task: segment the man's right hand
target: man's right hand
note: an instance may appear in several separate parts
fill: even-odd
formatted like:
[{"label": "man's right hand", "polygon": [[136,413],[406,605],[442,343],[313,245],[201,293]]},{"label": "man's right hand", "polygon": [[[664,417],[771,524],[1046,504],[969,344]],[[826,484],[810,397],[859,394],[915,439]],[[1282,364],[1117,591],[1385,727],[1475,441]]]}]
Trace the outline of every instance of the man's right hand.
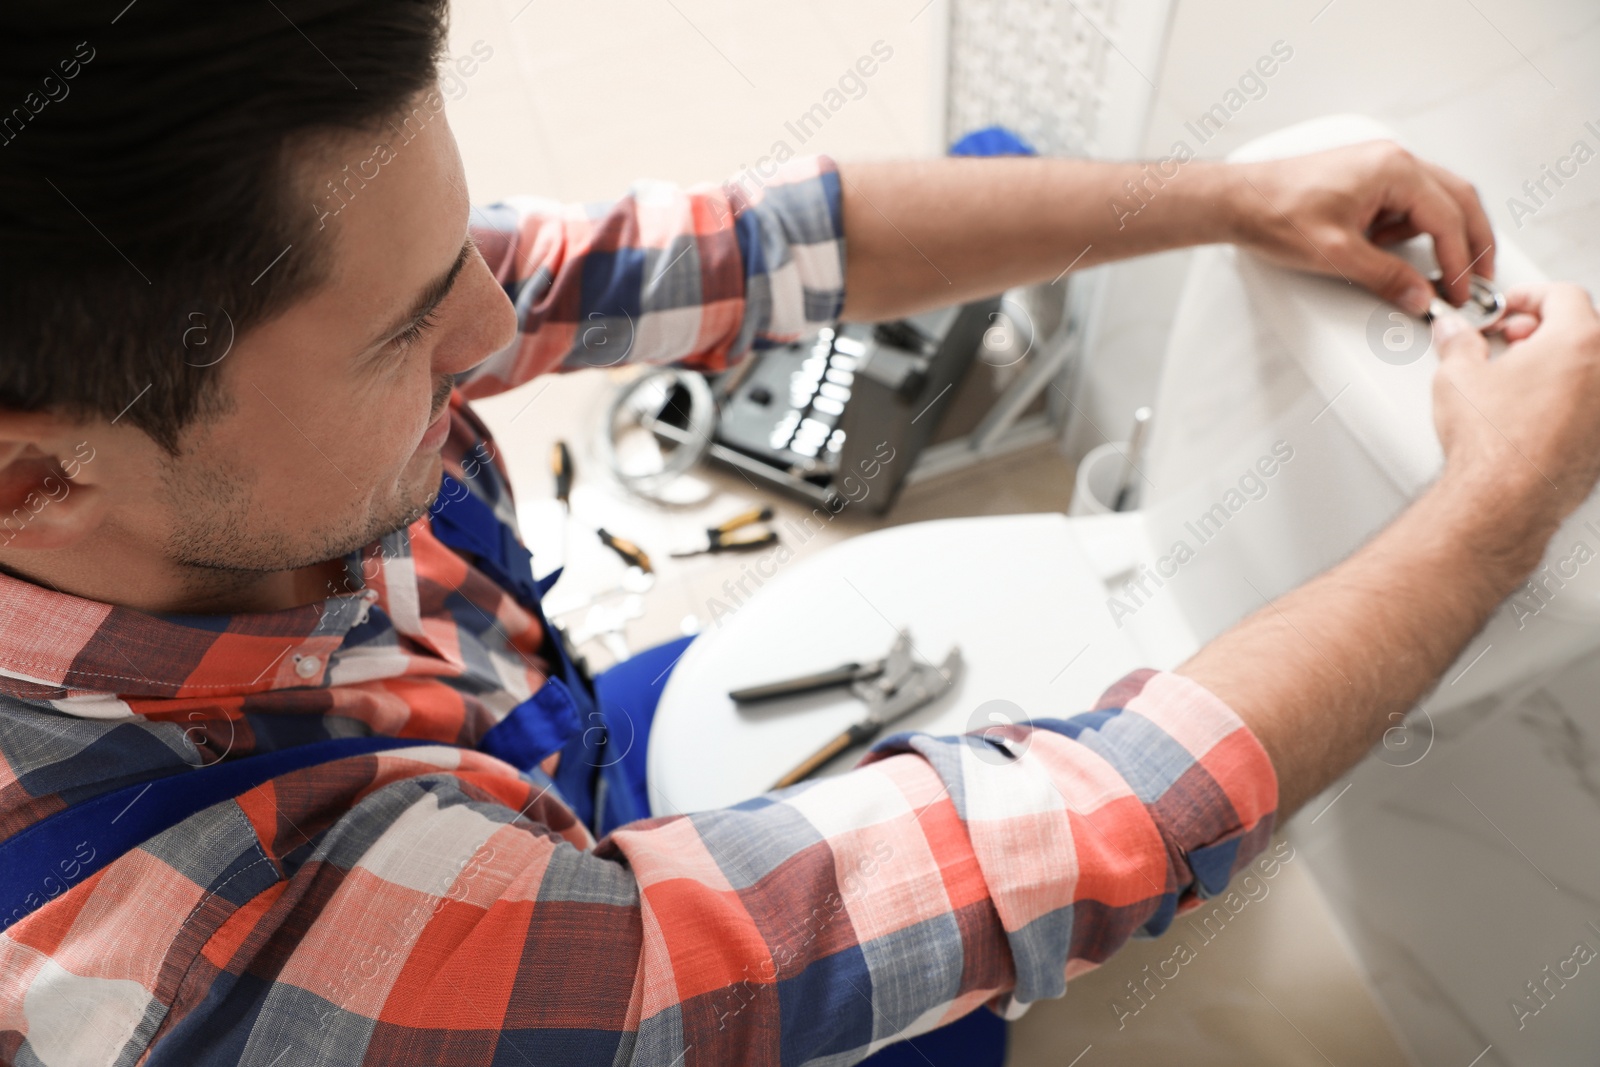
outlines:
[{"label": "man's right hand", "polygon": [[1537,565],[1561,521],[1588,496],[1600,474],[1600,320],[1586,292],[1575,285],[1549,284],[1515,289],[1509,296],[1508,351],[1491,360],[1487,341],[1458,317],[1444,316],[1435,325],[1440,364],[1435,384],[1435,419],[1446,456],[1444,474],[1386,529],[1339,565],[1229,629],[1178,669],[1232,706],[1266,748],[1280,779],[1279,815],[1287,816],[1363,756],[1391,725],[1391,709],[1410,707],[1428,691],[1504,598],[1514,592]]},{"label": "man's right hand", "polygon": [[1584,288],[1570,283],[1546,283],[1513,288],[1507,295],[1510,312],[1502,331],[1510,346],[1501,356],[1490,359],[1488,341],[1457,315],[1442,315],[1433,327],[1441,361],[1434,384],[1435,422],[1446,457],[1446,479],[1472,482],[1495,507],[1511,512],[1509,526],[1520,527],[1522,518],[1551,530],[1587,497],[1600,477],[1600,316]]}]

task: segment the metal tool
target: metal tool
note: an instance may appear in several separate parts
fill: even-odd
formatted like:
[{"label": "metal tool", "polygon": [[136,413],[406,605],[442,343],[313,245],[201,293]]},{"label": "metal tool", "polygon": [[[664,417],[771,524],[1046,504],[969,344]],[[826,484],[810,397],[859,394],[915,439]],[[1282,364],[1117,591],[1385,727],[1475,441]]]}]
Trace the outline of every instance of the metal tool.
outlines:
[{"label": "metal tool", "polygon": [[558,440],[551,447],[551,468],[555,483],[555,497],[570,510],[570,494],[575,474],[570,449],[565,441]]},{"label": "metal tool", "polygon": [[1127,511],[1137,487],[1136,479],[1139,475],[1139,463],[1143,458],[1149,424],[1152,417],[1152,408],[1142,405],[1134,414],[1134,424],[1123,454],[1123,463],[1113,500],[1112,510],[1118,512]]},{"label": "metal tool", "polygon": [[1439,315],[1449,311],[1461,316],[1475,329],[1481,332],[1488,332],[1497,326],[1506,316],[1508,309],[1506,298],[1502,290],[1491,280],[1475,275],[1469,276],[1469,299],[1459,308],[1452,307],[1446,298],[1447,292],[1442,274],[1430,279],[1439,295],[1431,302],[1425,318],[1430,322]]},{"label": "metal tool", "polygon": [[849,685],[853,694],[867,704],[867,716],[837,735],[776,782],[773,788],[783,788],[808,778],[853,745],[870,741],[886,726],[932,702],[957,681],[964,667],[959,647],[952,647],[939,667],[916,662],[908,630],[901,630],[889,652],[881,659],[864,662],[850,662],[831,669],[778,682],[731,691],[730,698],[742,704],[803,693],[838,685]]},{"label": "metal tool", "polygon": [[550,464],[556,499],[561,509],[559,560],[564,564],[567,558],[569,545],[569,531],[572,524],[572,509],[570,497],[575,474],[570,448],[564,441],[558,440],[552,444],[550,452]]},{"label": "metal tool", "polygon": [[625,562],[647,573],[653,573],[654,569],[647,553],[635,543],[613,535],[602,527],[596,531],[600,540],[619,555]]},{"label": "metal tool", "polygon": [[[886,686],[893,689],[902,683],[913,665],[913,656],[908,632],[902,629],[885,657],[868,661],[846,663],[827,670],[784,680],[730,691],[729,698],[738,703],[750,703],[799,694],[819,689],[853,683],[853,687],[869,680],[877,679],[873,684],[879,688]],[[869,699],[868,690],[855,689],[857,696],[864,700]]]},{"label": "metal tool", "polygon": [[774,544],[779,540],[777,532],[769,528],[763,529],[755,528],[758,524],[770,521],[775,513],[772,507],[766,506],[747,510],[718,525],[706,530],[707,541],[705,546],[670,553],[675,559],[704,554],[718,554],[726,552],[749,551]]}]

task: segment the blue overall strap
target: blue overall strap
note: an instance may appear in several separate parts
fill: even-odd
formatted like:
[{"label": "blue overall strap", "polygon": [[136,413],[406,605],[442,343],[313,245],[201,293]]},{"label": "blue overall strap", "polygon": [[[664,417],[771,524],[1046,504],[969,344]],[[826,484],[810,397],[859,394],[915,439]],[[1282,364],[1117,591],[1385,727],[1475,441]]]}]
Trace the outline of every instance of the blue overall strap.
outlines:
[{"label": "blue overall strap", "polygon": [[471,552],[477,559],[479,569],[526,606],[536,603],[558,578],[559,569],[540,582],[533,578],[531,553],[519,542],[513,530],[498,519],[490,505],[479,499],[460,481],[447,474],[442,477],[440,490],[431,511],[431,526],[436,537],[447,546]]},{"label": "blue overall strap", "polygon": [[337,759],[438,742],[385,736],[367,736],[333,739],[177,771],[166,776],[105,793],[50,815],[0,843],[0,932],[132,850],[201,811],[244,794],[275,777]]},{"label": "blue overall strap", "polygon": [[515,598],[540,623],[553,654],[552,671],[544,686],[487,732],[476,747],[527,772],[557,750],[563,754],[554,778],[555,786],[580,821],[593,828],[597,819],[594,801],[597,773],[603,773],[605,732],[591,683],[576,666],[543,612],[540,600],[560,574],[559,570],[539,582],[533,578],[531,555],[508,525],[500,521],[489,504],[478,498],[461,481],[445,474],[432,511],[432,533],[446,546],[472,554],[476,567]]}]

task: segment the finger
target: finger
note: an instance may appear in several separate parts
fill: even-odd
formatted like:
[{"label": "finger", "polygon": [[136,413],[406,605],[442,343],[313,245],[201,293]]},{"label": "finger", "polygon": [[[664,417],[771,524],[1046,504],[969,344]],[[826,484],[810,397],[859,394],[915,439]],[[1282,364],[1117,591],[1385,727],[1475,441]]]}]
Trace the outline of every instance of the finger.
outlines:
[{"label": "finger", "polygon": [[1536,315],[1548,291],[1554,283],[1544,282],[1526,282],[1507,288],[1504,292],[1509,313],[1522,312]]},{"label": "finger", "polygon": [[1487,340],[1457,312],[1451,311],[1434,316],[1432,323],[1434,348],[1442,365],[1448,362],[1482,362],[1488,359],[1490,349]]},{"label": "finger", "polygon": [[1403,213],[1385,210],[1381,210],[1372,218],[1367,227],[1367,231],[1369,238],[1378,231],[1405,223],[1406,217]]},{"label": "finger", "polygon": [[1494,331],[1501,335],[1508,343],[1514,343],[1530,337],[1538,328],[1541,322],[1536,316],[1524,313],[1510,314],[1498,324]]},{"label": "finger", "polygon": [[1358,240],[1350,246],[1350,269],[1353,279],[1380,296],[1414,315],[1425,315],[1436,294],[1432,286],[1414,266],[1399,257],[1363,240]]},{"label": "finger", "polygon": [[1415,237],[1420,232],[1408,218],[1394,222],[1380,224],[1369,232],[1369,239],[1375,244],[1381,247],[1389,247]]},{"label": "finger", "polygon": [[1413,225],[1433,238],[1435,256],[1440,267],[1451,303],[1461,306],[1471,294],[1466,276],[1471,259],[1466,222],[1461,208],[1441,184],[1422,168],[1408,165],[1397,175],[1389,189],[1390,197],[1383,203],[1386,208],[1406,211]]},{"label": "finger", "polygon": [[1599,318],[1590,295],[1583,287],[1573,283],[1553,282],[1525,283],[1511,288],[1505,294],[1509,314],[1523,313],[1545,321],[1552,319],[1571,322],[1592,321]]},{"label": "finger", "polygon": [[1474,185],[1443,167],[1424,161],[1424,165],[1445,190],[1452,196],[1461,210],[1467,233],[1471,273],[1490,279],[1494,277],[1495,245],[1492,227]]}]

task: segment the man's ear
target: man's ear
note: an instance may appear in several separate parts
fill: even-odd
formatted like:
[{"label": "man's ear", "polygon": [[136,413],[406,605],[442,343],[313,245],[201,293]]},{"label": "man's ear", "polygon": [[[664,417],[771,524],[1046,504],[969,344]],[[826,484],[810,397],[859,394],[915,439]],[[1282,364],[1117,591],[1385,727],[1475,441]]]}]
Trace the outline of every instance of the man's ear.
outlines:
[{"label": "man's ear", "polygon": [[85,468],[95,460],[95,450],[86,439],[74,440],[72,425],[51,414],[0,411],[0,550],[43,550],[67,547],[91,532],[102,521],[105,491],[85,476]]}]

